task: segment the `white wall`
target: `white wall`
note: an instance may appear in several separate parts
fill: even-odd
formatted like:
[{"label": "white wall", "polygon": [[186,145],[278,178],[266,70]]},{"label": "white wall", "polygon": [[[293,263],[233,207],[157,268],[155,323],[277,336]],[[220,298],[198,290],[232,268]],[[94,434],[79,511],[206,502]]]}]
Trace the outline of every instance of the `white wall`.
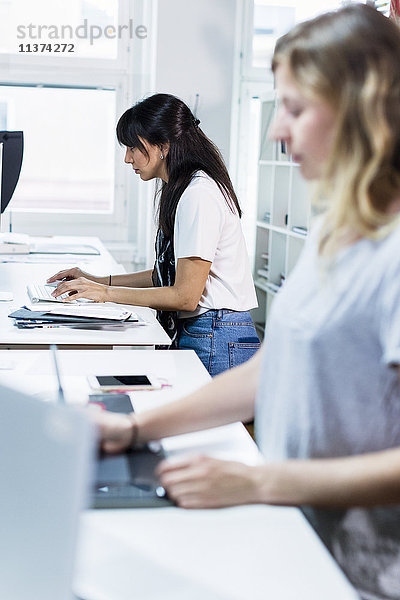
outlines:
[{"label": "white wall", "polygon": [[218,145],[227,163],[229,158],[231,118],[232,91],[234,72],[234,62],[236,11],[236,0],[158,0],[157,30],[156,70],[154,82],[154,91],[173,94],[181,98],[193,109],[196,95],[200,94],[197,114],[201,121],[201,126],[206,133]]},{"label": "white wall", "polygon": [[[150,35],[155,31],[156,37],[152,44],[155,67],[155,71],[150,76],[147,93],[168,93],[178,96],[193,109],[197,93],[199,97],[197,114],[203,130],[220,149],[228,167],[230,150],[232,106],[232,95],[234,79],[235,51],[236,3],[241,0],[158,0],[155,4]],[[145,226],[140,225],[136,241],[139,257],[143,257],[146,268],[152,267],[154,251],[154,223],[152,215],[153,186],[149,183],[147,187],[142,185],[139,190],[142,213],[139,223],[146,222]]]}]

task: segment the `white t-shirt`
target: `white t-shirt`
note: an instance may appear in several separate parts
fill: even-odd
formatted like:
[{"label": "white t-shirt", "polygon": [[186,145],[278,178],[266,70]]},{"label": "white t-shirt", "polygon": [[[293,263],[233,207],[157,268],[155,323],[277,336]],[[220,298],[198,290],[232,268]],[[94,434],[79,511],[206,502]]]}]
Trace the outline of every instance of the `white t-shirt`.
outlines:
[{"label": "white t-shirt", "polygon": [[193,313],[179,313],[181,318],[201,313],[209,309],[228,309],[238,311],[245,311],[258,306],[247,251],[239,217],[236,210],[233,214],[217,184],[203,172],[199,171],[182,194],[177,207],[174,229],[174,240],[175,262],[180,258],[197,257],[212,263],[205,288],[199,302],[198,310]]},{"label": "white t-shirt", "polygon": [[[318,253],[318,228],[312,233],[294,270],[273,302],[264,349],[256,410],[257,438],[262,452],[268,460],[338,457],[382,450],[400,445],[400,385],[397,369],[392,366],[400,364],[400,226],[380,242],[363,239],[339,252],[333,265],[325,272]],[[400,506],[342,511],[307,509],[306,513],[364,599],[400,598]]]}]

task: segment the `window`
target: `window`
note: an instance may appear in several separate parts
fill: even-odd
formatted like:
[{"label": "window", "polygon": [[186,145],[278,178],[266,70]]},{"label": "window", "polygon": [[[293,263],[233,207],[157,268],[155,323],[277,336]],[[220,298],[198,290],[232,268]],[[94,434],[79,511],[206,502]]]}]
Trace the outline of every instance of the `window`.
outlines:
[{"label": "window", "polygon": [[8,128],[8,116],[10,111],[9,110],[7,102],[3,100],[0,100],[0,130],[7,130]]},{"label": "window", "polygon": [[12,210],[21,209],[35,212],[39,210],[112,213],[114,208],[114,158],[116,109],[115,104],[116,90],[78,89],[74,88],[11,86],[0,86],[0,119],[11,130],[22,130],[24,134],[24,157],[20,180],[12,200]]},{"label": "window", "polygon": [[[129,35],[129,24],[119,24],[119,0],[69,0],[65,3],[58,0],[41,0],[34,2],[30,0],[0,0],[0,19],[2,24],[0,31],[0,53],[15,55],[21,52],[20,44],[46,44],[53,44],[51,52],[62,53],[62,48],[55,49],[54,44],[74,43],[74,52],[69,52],[69,47],[63,51],[74,55],[68,58],[90,58],[115,60],[118,56],[118,29],[120,25],[120,34]],[[40,46],[38,51],[49,53],[50,49],[42,50]],[[25,48],[25,52],[30,52]]]},{"label": "window", "polygon": [[297,0],[254,0],[252,11],[248,18],[250,33],[250,42],[248,46],[248,55],[246,65],[247,70],[251,72],[260,69],[268,69],[270,64],[276,40],[287,32],[297,23],[306,20],[324,12],[335,9],[345,3],[338,0],[305,0],[301,2]]},{"label": "window", "polygon": [[127,206],[128,188],[137,185],[128,175],[123,163],[123,151],[116,142],[115,129],[117,117],[144,92],[144,73],[149,73],[152,40],[148,40],[146,23],[152,23],[151,2],[120,0],[24,0],[0,0],[0,127],[24,131],[25,152],[20,180],[10,206],[14,230],[35,234],[58,234],[99,235],[105,239],[126,239],[129,218],[140,209]]},{"label": "window", "polygon": [[275,5],[271,5],[270,0],[256,0],[254,4],[252,46],[252,68],[268,68],[270,63],[275,43],[278,37],[284,34],[295,24],[296,18],[296,7],[288,5],[284,6]]}]

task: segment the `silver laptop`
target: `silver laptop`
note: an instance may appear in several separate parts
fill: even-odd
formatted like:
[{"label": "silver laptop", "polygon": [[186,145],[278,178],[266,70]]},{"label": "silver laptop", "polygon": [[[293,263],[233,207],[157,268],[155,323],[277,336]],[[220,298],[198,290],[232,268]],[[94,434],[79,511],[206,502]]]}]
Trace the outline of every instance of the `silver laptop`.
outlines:
[{"label": "silver laptop", "polygon": [[80,510],[87,505],[95,444],[95,433],[92,425],[85,416],[73,408],[38,400],[0,385],[0,598],[10,600],[71,600],[73,596],[71,586]]}]

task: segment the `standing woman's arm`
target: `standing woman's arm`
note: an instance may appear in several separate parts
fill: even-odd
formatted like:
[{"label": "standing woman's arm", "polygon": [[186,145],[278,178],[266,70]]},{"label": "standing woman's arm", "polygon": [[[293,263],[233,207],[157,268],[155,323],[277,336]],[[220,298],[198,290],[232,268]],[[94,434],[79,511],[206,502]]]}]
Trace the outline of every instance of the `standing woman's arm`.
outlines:
[{"label": "standing woman's arm", "polygon": [[[136,272],[118,275],[112,275],[111,284],[113,286],[122,286],[136,288],[144,288],[153,287],[152,274],[152,269],[148,270]],[[106,281],[101,282],[108,285],[109,281],[109,277],[106,278]]]},{"label": "standing woman's arm", "polygon": [[[76,291],[70,300],[75,300],[79,298],[86,298],[101,302],[112,302],[149,307],[159,310],[172,310],[193,311],[197,307],[205,286],[211,265],[211,262],[195,257],[177,259],[175,285],[168,287],[148,287],[138,288],[122,287],[118,282],[129,275],[116,276],[118,285],[109,287],[89,280],[83,277],[59,284],[53,295],[56,297],[67,292]],[[148,271],[142,273],[152,273]]]},{"label": "standing woman's arm", "polygon": [[201,176],[186,188],[179,200],[176,212],[173,238],[175,255],[177,259],[174,285],[165,287],[144,287],[142,283],[137,287],[124,287],[123,276],[116,279],[117,285],[109,287],[81,278],[72,281],[62,282],[52,294],[56,297],[70,291],[78,292],[71,296],[71,300],[82,298],[92,299],[97,302],[111,302],[149,307],[158,310],[191,312],[195,310],[204,291],[211,266],[220,238],[225,219],[226,201],[216,184],[208,178]]},{"label": "standing woman's arm", "polygon": [[[111,276],[111,282],[113,286],[120,286],[145,288],[153,286],[152,277],[152,270],[147,270],[138,272]],[[71,281],[79,278],[83,278],[87,280],[104,286],[109,285],[110,279],[110,275],[108,274],[104,276],[95,276],[83,271],[77,267],[64,270],[58,272],[46,280],[48,284],[60,280],[67,279]]]},{"label": "standing woman's arm", "polygon": [[197,307],[200,299],[205,287],[211,265],[211,262],[195,257],[177,259],[175,282],[173,286],[147,289],[136,289],[114,288],[112,287],[108,289],[108,301],[132,304],[139,306],[148,306],[155,309],[170,310],[194,311]]}]

